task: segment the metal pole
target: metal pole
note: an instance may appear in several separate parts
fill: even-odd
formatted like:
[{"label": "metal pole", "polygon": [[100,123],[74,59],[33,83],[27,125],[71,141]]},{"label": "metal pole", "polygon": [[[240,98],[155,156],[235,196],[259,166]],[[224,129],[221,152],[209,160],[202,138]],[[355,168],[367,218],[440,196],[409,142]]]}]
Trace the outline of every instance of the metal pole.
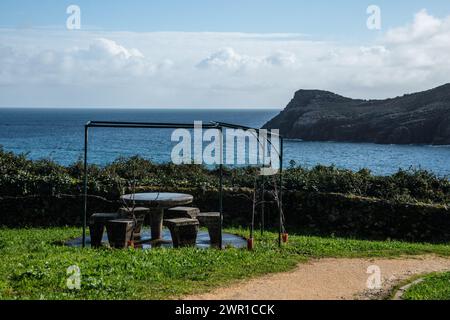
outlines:
[{"label": "metal pole", "polygon": [[[265,210],[265,177],[263,174],[261,179],[262,181],[262,185],[261,204],[261,219],[260,223],[261,223],[260,227],[261,229],[260,231],[262,236],[264,232],[264,228]],[[264,140],[263,143],[263,149],[262,154],[263,152],[262,161],[263,162],[262,164],[263,168],[265,166],[265,162],[266,146],[266,140]]]},{"label": "metal pole", "polygon": [[85,126],[85,131],[84,152],[84,185],[83,189],[84,197],[84,205],[83,224],[82,245],[83,249],[86,245],[86,234],[87,206],[87,202],[88,198],[87,194],[88,180],[88,131],[89,127],[87,123]]},{"label": "metal pole", "polygon": [[254,230],[254,226],[256,209],[256,200],[257,184],[257,180],[255,177],[254,187],[253,198],[252,213],[250,229],[250,239],[253,239]]},{"label": "metal pole", "polygon": [[264,228],[265,210],[265,185],[264,187],[265,182],[265,178],[266,177],[262,176],[262,184],[261,207],[261,228],[260,233],[261,231],[261,237],[264,233]]},{"label": "metal pole", "polygon": [[279,154],[280,164],[280,175],[279,180],[280,178],[279,185],[280,183],[279,200],[279,237],[278,241],[279,243],[279,247],[281,247],[281,237],[283,225],[282,216],[282,212],[283,204],[282,200],[283,186],[283,139],[284,138],[280,137],[280,150]]},{"label": "metal pole", "polygon": [[220,130],[220,162],[219,169],[220,173],[219,184],[219,199],[220,225],[220,231],[219,236],[220,244],[220,248],[221,250],[223,248],[222,243],[222,237],[223,217],[223,128],[221,125]]}]

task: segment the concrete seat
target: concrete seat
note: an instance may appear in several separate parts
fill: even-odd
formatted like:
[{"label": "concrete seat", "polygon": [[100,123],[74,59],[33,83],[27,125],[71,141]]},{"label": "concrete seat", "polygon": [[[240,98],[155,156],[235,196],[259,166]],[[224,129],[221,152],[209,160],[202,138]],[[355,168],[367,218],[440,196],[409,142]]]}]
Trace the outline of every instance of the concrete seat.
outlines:
[{"label": "concrete seat", "polygon": [[209,234],[211,246],[213,246],[220,247],[221,243],[221,228],[220,213],[218,212],[203,212],[205,213],[200,213],[196,216],[201,226],[203,226],[207,228]]},{"label": "concrete seat", "polygon": [[135,221],[132,219],[114,219],[116,220],[111,220],[106,223],[106,227],[110,246],[114,248],[127,248],[129,243],[133,237],[133,232],[135,225]]},{"label": "concrete seat", "polygon": [[175,248],[189,246],[195,246],[196,242],[199,225],[199,221],[195,219],[187,218],[178,218],[174,219],[164,219],[164,225],[169,228],[171,235],[174,249]]},{"label": "concrete seat", "polygon": [[187,218],[195,219],[200,212],[201,211],[197,208],[193,207],[186,207],[178,206],[180,207],[176,207],[168,209],[167,209],[164,215],[165,219]]},{"label": "concrete seat", "polygon": [[120,218],[120,213],[95,213],[91,215],[89,220],[89,224],[91,243],[91,247],[97,247],[101,246],[101,244],[105,227],[108,221]]},{"label": "concrete seat", "polygon": [[136,222],[133,233],[133,239],[138,241],[141,237],[141,233],[145,218],[146,215],[150,214],[150,209],[143,207],[139,207],[131,208],[123,207],[119,209],[119,212],[123,218],[127,218],[129,219],[133,217],[133,213],[136,220]]}]

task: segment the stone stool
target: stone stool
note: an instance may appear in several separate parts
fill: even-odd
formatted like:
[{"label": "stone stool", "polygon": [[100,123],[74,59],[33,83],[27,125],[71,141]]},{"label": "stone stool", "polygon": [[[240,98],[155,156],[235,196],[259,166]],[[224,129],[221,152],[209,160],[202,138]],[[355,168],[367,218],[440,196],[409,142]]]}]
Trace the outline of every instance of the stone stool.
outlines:
[{"label": "stone stool", "polygon": [[209,212],[205,213],[200,213],[196,216],[201,226],[203,226],[207,227],[210,239],[211,246],[220,247],[221,243],[221,232],[220,213],[218,212]]},{"label": "stone stool", "polygon": [[174,248],[190,246],[195,246],[196,242],[199,225],[199,221],[195,219],[185,218],[179,218],[175,219],[164,219],[164,225],[170,229],[171,235]]},{"label": "stone stool", "polygon": [[183,207],[179,206],[181,207],[177,207],[171,208],[166,210],[164,216],[166,219],[187,218],[195,219],[200,212],[201,211],[197,208],[191,207]]},{"label": "stone stool", "polygon": [[108,221],[120,218],[120,213],[95,213],[90,216],[89,222],[90,235],[91,243],[91,247],[97,247],[101,246],[104,230],[105,226]]},{"label": "stone stool", "polygon": [[133,219],[114,219],[116,220],[111,220],[106,223],[106,227],[109,241],[111,247],[116,248],[128,248],[128,242],[132,240],[135,223]]},{"label": "stone stool", "polygon": [[123,207],[119,209],[119,213],[124,217],[128,218],[132,218],[134,212],[134,216],[136,219],[136,223],[133,234],[133,240],[139,240],[141,237],[141,233],[142,227],[144,223],[145,217],[148,214],[150,214],[150,210],[147,208],[143,207],[139,207],[131,208]]}]

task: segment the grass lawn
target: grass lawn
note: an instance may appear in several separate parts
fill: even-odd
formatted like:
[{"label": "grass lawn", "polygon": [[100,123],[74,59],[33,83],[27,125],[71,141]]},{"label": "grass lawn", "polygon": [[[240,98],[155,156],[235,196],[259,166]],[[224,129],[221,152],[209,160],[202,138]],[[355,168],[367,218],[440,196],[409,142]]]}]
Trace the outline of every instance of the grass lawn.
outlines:
[{"label": "grass lawn", "polygon": [[[174,298],[191,293],[198,293],[237,280],[274,272],[288,271],[298,263],[314,257],[359,257],[413,255],[431,253],[450,256],[450,245],[414,244],[394,241],[382,242],[300,236],[291,235],[288,244],[281,249],[277,247],[277,233],[268,233],[263,237],[257,236],[255,250],[251,252],[243,249],[209,250],[192,248],[143,250],[83,249],[60,245],[66,240],[80,235],[80,228],[50,228],[48,229],[0,229],[0,299],[157,299]],[[77,265],[81,270],[81,290],[69,290],[66,285],[67,277],[67,267]],[[248,232],[242,229],[229,229],[225,231],[247,236]]]},{"label": "grass lawn", "polygon": [[409,288],[403,295],[403,299],[408,300],[450,300],[450,272],[444,272],[446,273],[431,274],[425,277],[424,281],[414,285]]}]

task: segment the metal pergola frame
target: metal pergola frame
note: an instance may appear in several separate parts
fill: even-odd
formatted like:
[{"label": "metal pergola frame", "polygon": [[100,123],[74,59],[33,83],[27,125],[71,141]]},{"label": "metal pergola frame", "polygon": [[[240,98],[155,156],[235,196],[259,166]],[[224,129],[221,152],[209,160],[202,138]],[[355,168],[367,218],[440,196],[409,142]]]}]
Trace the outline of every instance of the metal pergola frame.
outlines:
[{"label": "metal pergola frame", "polygon": [[[84,184],[83,188],[84,200],[83,225],[82,244],[83,249],[86,245],[87,212],[88,206],[88,155],[89,133],[89,128],[124,128],[147,129],[195,129],[195,124],[177,123],[136,122],[97,121],[89,121],[85,124],[84,137]],[[221,122],[211,122],[206,124],[202,124],[202,128],[207,129],[219,129],[221,138],[220,145],[221,149],[220,153],[219,176],[219,202],[220,224],[220,247],[222,250],[222,231],[223,209],[223,133],[224,129],[260,130],[255,128]],[[279,228],[278,243],[281,247],[281,235],[283,231],[282,197],[283,175],[283,137],[279,134],[280,143],[278,155],[280,164],[279,177],[280,190],[279,193]],[[266,140],[270,145],[271,142],[266,135]]]}]

